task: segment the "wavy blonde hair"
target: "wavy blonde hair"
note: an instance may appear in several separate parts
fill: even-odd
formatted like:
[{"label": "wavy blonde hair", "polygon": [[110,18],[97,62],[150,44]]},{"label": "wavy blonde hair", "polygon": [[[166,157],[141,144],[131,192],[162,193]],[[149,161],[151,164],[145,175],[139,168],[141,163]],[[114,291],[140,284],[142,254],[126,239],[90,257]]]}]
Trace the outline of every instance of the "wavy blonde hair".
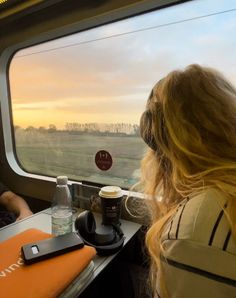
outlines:
[{"label": "wavy blonde hair", "polygon": [[[162,250],[160,238],[165,225],[175,211],[179,203],[188,196],[199,194],[209,187],[213,187],[223,192],[228,201],[225,211],[235,238],[236,232],[236,90],[220,73],[213,69],[191,64],[184,71],[173,71],[155,85],[147,102],[146,110],[141,117],[140,125],[141,135],[151,148],[142,161],[141,166],[142,177],[141,182],[144,186],[144,191],[152,199],[148,200],[152,216],[152,224],[147,232],[146,243],[152,261],[151,272],[152,285],[155,292],[158,270],[161,266],[160,257]],[[162,196],[162,200],[157,200],[158,195]]]}]

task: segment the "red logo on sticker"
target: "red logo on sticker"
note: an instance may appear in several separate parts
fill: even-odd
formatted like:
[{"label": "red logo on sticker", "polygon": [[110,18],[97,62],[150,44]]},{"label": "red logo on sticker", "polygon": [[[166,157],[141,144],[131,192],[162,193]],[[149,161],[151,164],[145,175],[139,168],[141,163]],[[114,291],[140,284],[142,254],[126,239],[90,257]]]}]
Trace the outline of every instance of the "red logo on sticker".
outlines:
[{"label": "red logo on sticker", "polygon": [[111,168],[113,162],[110,153],[104,150],[101,150],[97,152],[95,156],[95,162],[97,166],[100,170],[105,171]]}]

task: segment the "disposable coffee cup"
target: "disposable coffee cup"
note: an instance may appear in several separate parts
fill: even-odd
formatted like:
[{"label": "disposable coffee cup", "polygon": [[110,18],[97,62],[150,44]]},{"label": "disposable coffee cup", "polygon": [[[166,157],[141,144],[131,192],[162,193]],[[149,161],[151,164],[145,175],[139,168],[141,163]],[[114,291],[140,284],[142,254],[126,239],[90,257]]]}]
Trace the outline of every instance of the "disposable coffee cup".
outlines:
[{"label": "disposable coffee cup", "polygon": [[121,188],[117,186],[104,186],[106,187],[102,187],[99,193],[99,194],[101,201],[102,219],[102,223],[105,225],[115,224],[120,224],[121,208],[121,204],[123,196],[123,192]]}]

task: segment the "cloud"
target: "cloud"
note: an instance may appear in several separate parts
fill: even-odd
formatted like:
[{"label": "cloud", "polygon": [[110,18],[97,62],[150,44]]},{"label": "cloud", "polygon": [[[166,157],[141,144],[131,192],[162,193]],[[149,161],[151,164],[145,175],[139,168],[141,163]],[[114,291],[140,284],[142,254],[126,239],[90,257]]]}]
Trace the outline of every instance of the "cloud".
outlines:
[{"label": "cloud", "polygon": [[[13,58],[10,68],[10,88],[14,111],[39,111],[44,109],[50,111],[52,116],[58,117],[60,112],[76,117],[76,113],[90,117],[111,118],[120,119],[129,115],[137,120],[143,109],[150,90],[155,83],[169,72],[176,68],[182,68],[191,63],[200,63],[215,67],[224,72],[236,83],[236,68],[234,56],[235,42],[233,38],[235,29],[235,12],[228,13],[171,25],[150,30],[131,33],[110,38],[110,36],[138,30],[160,24],[182,20],[188,15],[189,18],[232,8],[234,1],[226,1],[216,2],[212,7],[212,1],[192,1],[155,12],[97,28],[24,50]],[[59,48],[54,51],[46,51],[53,48]],[[76,44],[70,47],[66,47],[71,43]],[[30,54],[38,51],[38,54]]]}]

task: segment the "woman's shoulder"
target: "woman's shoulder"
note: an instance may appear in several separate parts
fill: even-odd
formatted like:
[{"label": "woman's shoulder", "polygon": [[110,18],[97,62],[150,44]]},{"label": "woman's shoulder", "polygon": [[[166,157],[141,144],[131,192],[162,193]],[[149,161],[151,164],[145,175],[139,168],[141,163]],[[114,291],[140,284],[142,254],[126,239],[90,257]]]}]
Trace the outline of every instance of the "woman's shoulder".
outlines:
[{"label": "woman's shoulder", "polygon": [[232,242],[230,228],[227,218],[224,213],[223,208],[225,206],[226,200],[222,193],[215,189],[208,189],[203,193],[191,198],[187,198],[180,203],[175,213],[167,224],[162,235],[162,242],[166,240],[188,240],[203,245],[212,246],[224,249],[226,248],[230,250],[231,247],[235,254],[235,246]]},{"label": "woman's shoulder", "polygon": [[162,235],[161,259],[166,280],[168,279],[168,288],[171,297],[191,297],[196,292],[198,297],[235,297],[236,275],[235,267],[236,257],[236,244],[231,233],[229,224],[223,210],[226,200],[223,194],[216,190],[210,189],[200,195],[185,199],[178,207],[176,212],[165,227],[165,231]]}]

